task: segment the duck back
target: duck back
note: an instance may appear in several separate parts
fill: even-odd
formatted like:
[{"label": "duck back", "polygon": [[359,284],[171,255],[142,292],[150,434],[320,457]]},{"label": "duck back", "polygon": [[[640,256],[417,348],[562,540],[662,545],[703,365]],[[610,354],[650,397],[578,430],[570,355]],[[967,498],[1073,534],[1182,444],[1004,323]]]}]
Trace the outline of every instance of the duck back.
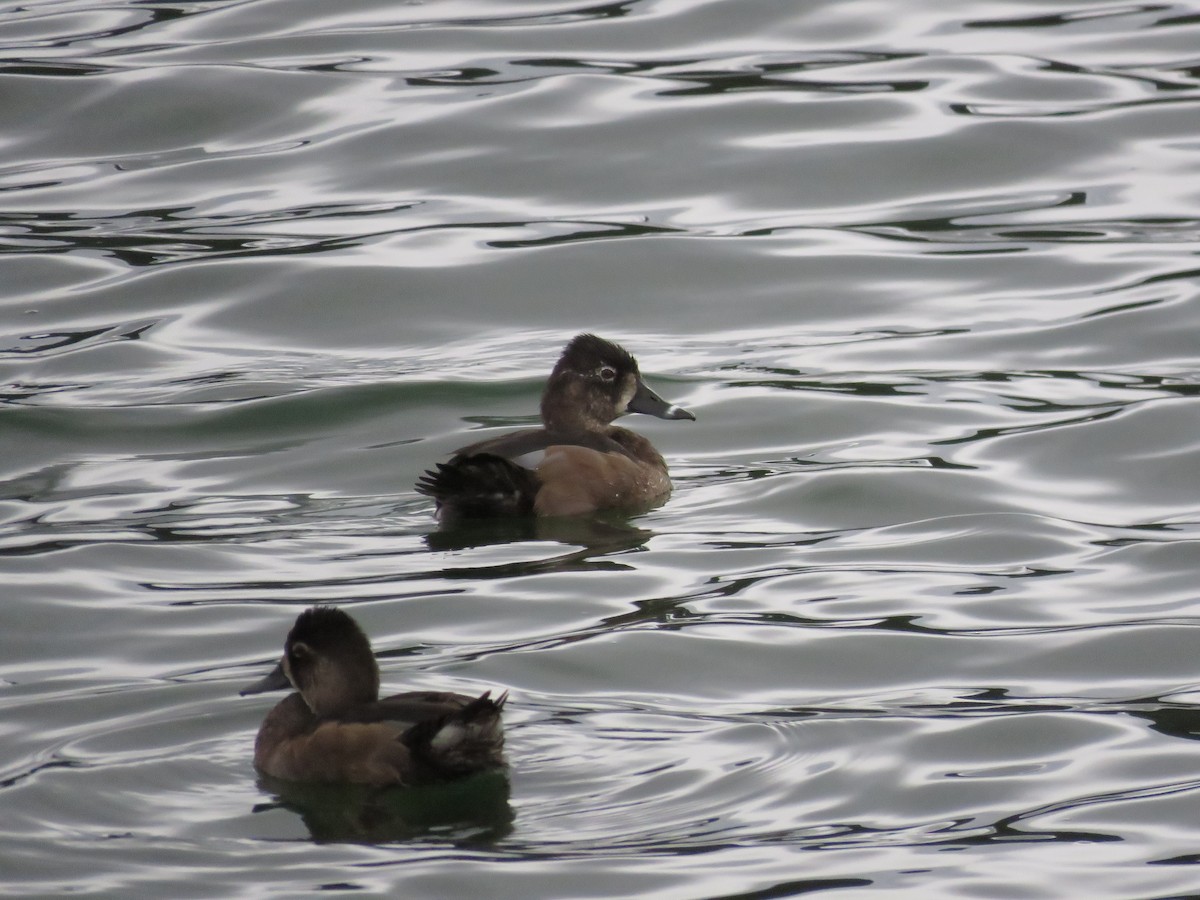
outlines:
[{"label": "duck back", "polygon": [[377,701],[332,717],[318,717],[311,712],[298,692],[284,699],[267,715],[255,744],[255,766],[268,775],[290,781],[339,782],[380,785],[413,785],[454,779],[479,771],[503,766],[503,734],[500,717],[506,694],[493,701],[487,692],[475,698],[453,693],[411,692]]}]

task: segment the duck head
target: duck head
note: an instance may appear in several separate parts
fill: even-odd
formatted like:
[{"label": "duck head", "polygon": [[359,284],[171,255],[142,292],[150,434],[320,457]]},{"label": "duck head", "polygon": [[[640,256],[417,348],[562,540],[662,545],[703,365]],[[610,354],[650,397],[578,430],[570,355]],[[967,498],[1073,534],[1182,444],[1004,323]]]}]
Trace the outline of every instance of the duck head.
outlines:
[{"label": "duck head", "polygon": [[314,714],[319,717],[378,699],[380,680],[378,667],[367,636],[348,614],[337,608],[318,606],[301,613],[286,638],[283,656],[274,670],[258,682],[242,690],[242,695],[294,687]]},{"label": "duck head", "polygon": [[696,419],[690,411],[666,402],[645,384],[635,358],[619,345],[590,333],[578,334],[568,343],[552,372],[544,390],[541,405],[542,420],[548,429],[573,429],[600,430],[625,413],[642,413],[665,419]]}]

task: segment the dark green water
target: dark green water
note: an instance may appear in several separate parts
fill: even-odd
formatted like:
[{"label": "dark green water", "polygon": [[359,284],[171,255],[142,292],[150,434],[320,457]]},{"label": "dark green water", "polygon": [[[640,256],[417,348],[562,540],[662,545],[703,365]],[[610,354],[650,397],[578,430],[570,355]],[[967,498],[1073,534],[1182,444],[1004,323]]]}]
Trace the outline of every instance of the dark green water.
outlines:
[{"label": "dark green water", "polygon": [[[1149,898],[1200,894],[1200,261],[1200,4],[704,0],[395,2],[43,0],[0,10],[0,894],[17,896],[242,897],[323,895],[523,898],[876,896]],[[250,766],[252,737],[271,700],[236,695],[274,660],[296,611],[317,601],[346,604],[373,637],[388,689],[508,690],[509,776],[385,798],[263,783]],[[668,457],[677,488],[667,505],[629,521],[577,522],[458,547],[440,540],[414,478],[456,446],[533,420],[542,382],[566,338],[584,329],[622,341],[661,394],[697,413],[697,423],[631,419]]]}]

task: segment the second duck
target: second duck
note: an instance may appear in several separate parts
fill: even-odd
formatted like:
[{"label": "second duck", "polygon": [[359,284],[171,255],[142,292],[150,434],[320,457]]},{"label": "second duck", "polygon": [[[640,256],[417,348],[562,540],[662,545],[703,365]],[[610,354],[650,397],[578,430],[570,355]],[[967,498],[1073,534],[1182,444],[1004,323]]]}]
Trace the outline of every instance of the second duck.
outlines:
[{"label": "second duck", "polygon": [[277,704],[264,719],[255,741],[254,764],[264,774],[288,781],[407,785],[445,781],[503,766],[503,731],[500,718],[506,695],[493,700],[487,692],[477,697],[445,692],[407,692],[380,699],[380,672],[367,637],[348,613],[334,607],[317,606],[300,613],[286,639],[281,661],[269,675],[240,692],[244,695],[292,687],[296,691]]}]

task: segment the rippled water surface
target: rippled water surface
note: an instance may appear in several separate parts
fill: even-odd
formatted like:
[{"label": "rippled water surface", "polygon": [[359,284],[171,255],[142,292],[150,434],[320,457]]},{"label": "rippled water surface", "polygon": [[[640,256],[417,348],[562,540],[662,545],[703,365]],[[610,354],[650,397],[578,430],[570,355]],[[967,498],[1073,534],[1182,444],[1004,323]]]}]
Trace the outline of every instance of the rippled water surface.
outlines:
[{"label": "rippled water surface", "polygon": [[[15,896],[228,897],[352,892],[357,896],[553,898],[866,896],[1147,898],[1200,894],[1200,260],[1200,3],[649,0],[591,4],[559,0],[196,0],[42,0],[0,8],[0,771],[0,892]],[[508,689],[509,774],[388,797],[267,783],[250,766],[252,737],[271,700],[236,694],[271,663],[297,610],[318,601],[346,605],[374,638],[388,688]],[[565,340],[584,329],[622,341],[661,394],[697,413],[697,423],[631,419],[667,456],[677,489],[665,506],[628,520],[576,521],[461,540],[437,532],[414,478],[457,446],[534,420],[541,384]]]}]

